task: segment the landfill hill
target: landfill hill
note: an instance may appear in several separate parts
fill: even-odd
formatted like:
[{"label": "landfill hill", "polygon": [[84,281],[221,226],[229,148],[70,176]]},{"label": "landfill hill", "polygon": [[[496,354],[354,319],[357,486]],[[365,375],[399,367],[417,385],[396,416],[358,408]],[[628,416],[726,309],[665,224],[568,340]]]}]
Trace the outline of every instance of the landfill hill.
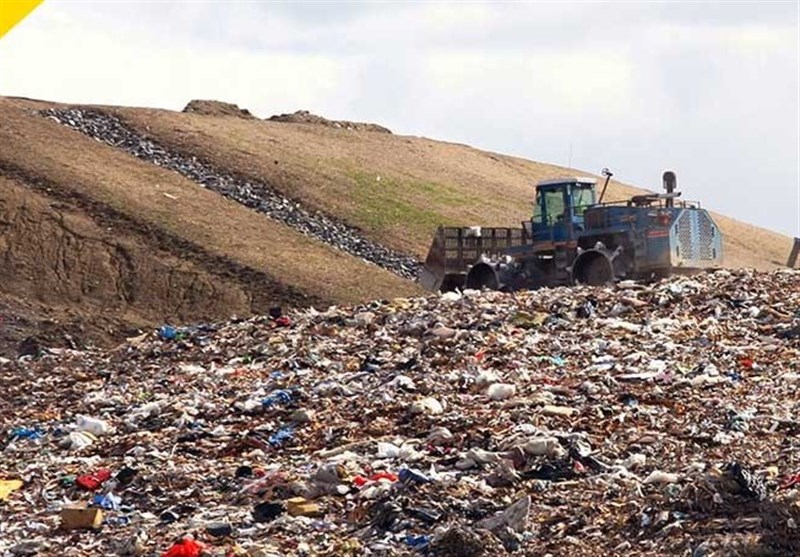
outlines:
[{"label": "landfill hill", "polygon": [[[0,98],[0,297],[0,353],[10,353],[24,337],[35,333],[47,343],[79,345],[88,340],[107,344],[156,324],[200,322],[265,313],[270,307],[342,304],[421,293],[411,280],[438,224],[516,225],[531,211],[532,184],[541,179],[582,172],[429,139],[396,135],[377,125],[328,120],[302,111],[277,117],[279,121],[261,120],[234,105],[212,101],[192,101],[184,112],[104,106],[74,108],[63,104],[17,98]],[[767,269],[782,265],[790,248],[790,238],[716,215],[725,234],[726,266]],[[622,199],[642,191],[612,181],[609,199]]]},{"label": "landfill hill", "polygon": [[[622,555],[633,557],[788,557],[800,554],[800,270],[719,271],[643,285],[627,281],[611,287],[564,287],[511,294],[475,291],[390,300],[322,311],[295,309],[282,316],[265,316],[207,326],[153,331],[110,351],[55,350],[0,363],[0,547],[0,555],[85,557],[99,555],[218,557],[339,556],[522,557]],[[69,510],[88,503],[96,510]]]}]

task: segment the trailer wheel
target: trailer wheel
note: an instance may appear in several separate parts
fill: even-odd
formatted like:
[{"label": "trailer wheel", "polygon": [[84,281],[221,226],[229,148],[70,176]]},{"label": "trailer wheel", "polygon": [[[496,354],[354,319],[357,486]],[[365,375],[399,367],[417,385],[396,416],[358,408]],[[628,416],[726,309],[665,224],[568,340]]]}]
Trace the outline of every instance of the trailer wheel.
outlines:
[{"label": "trailer wheel", "polygon": [[479,290],[485,288],[491,290],[500,290],[500,284],[495,269],[490,265],[486,263],[478,263],[472,267],[467,275],[465,285],[467,289],[475,289]]},{"label": "trailer wheel", "polygon": [[613,281],[614,277],[614,272],[612,264],[608,257],[604,254],[598,251],[587,251],[580,255],[573,265],[573,278],[576,283],[594,286],[599,286],[607,284]]}]

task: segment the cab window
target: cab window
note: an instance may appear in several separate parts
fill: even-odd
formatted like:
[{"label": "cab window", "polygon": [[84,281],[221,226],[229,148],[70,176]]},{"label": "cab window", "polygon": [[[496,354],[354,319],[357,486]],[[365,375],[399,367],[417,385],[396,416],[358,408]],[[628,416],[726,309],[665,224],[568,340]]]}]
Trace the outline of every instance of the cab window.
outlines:
[{"label": "cab window", "polygon": [[563,192],[561,189],[544,191],[544,197],[545,209],[547,217],[547,223],[552,224],[564,219],[564,205]]},{"label": "cab window", "polygon": [[594,192],[593,188],[589,187],[573,186],[572,191],[572,199],[573,211],[575,216],[582,216],[587,208],[595,203]]}]

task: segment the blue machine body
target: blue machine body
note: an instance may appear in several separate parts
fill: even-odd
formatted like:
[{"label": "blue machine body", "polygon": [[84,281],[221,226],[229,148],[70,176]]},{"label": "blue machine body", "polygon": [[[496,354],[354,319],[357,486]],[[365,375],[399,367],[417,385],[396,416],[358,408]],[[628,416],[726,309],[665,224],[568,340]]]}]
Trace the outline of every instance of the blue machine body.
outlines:
[{"label": "blue machine body", "polygon": [[433,290],[463,287],[484,287],[513,290],[576,283],[603,284],[616,279],[629,278],[638,279],[693,272],[722,265],[722,235],[708,212],[695,203],[678,201],[679,193],[674,192],[675,174],[667,172],[664,176],[667,194],[647,194],[616,202],[598,203],[595,179],[579,177],[550,180],[537,184],[532,218],[522,223],[522,228],[440,227],[429,252],[420,279],[423,286]]}]

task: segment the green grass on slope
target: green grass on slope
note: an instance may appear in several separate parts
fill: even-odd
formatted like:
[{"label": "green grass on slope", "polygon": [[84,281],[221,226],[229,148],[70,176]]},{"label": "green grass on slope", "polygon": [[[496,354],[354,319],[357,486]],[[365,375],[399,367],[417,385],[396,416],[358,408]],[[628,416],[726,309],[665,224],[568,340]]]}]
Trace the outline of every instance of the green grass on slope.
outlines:
[{"label": "green grass on slope", "polygon": [[353,184],[352,190],[354,209],[354,220],[366,228],[374,230],[385,230],[403,228],[411,240],[429,241],[432,233],[438,225],[453,225],[460,224],[446,214],[455,208],[473,206],[481,202],[476,196],[465,196],[458,188],[444,184],[391,176],[378,172],[348,168],[346,175]]}]

